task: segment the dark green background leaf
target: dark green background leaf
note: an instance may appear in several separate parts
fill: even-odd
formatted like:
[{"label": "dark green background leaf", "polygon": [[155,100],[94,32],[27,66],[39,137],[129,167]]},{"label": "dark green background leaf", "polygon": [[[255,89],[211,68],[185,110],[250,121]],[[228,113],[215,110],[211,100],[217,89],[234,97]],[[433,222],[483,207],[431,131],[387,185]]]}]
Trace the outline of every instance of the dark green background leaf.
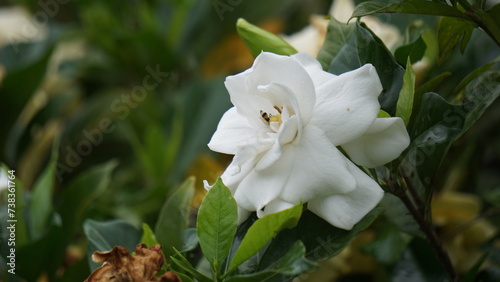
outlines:
[{"label": "dark green background leaf", "polygon": [[122,220],[114,220],[102,222],[96,221],[88,218],[83,225],[84,231],[89,243],[87,256],[89,265],[92,271],[101,266],[102,264],[93,262],[91,256],[96,251],[109,251],[115,246],[120,246],[128,248],[129,252],[135,251],[135,246],[140,243],[142,232],[133,226]]},{"label": "dark green background leaf", "polygon": [[[399,93],[403,83],[404,70],[394,59],[392,55],[378,37],[362,24],[357,23],[350,27],[343,26],[333,18],[330,21],[329,30],[324,48],[321,52],[322,65],[329,64],[328,71],[334,74],[340,74],[360,67],[368,63],[370,63],[375,66],[383,87],[383,90],[379,97],[379,101],[383,110],[394,116]],[[329,46],[334,46],[334,49],[325,49]],[[330,57],[334,58],[328,63],[327,61]]]},{"label": "dark green background leaf", "polygon": [[468,17],[457,9],[444,3],[421,0],[405,0],[395,3],[367,2],[364,2],[355,7],[352,17],[359,17],[379,13],[400,13],[413,14],[430,15],[454,17],[468,19]]},{"label": "dark green background leaf", "polygon": [[402,66],[406,65],[407,58],[409,57],[412,64],[413,64],[422,59],[425,53],[427,47],[424,41],[420,35],[415,41],[411,43],[397,48],[394,54],[396,61]]},{"label": "dark green background leaf", "polygon": [[155,233],[157,241],[162,245],[162,249],[166,257],[169,257],[174,254],[173,247],[177,249],[181,249],[183,245],[183,236],[184,232],[188,226],[189,220],[189,213],[191,200],[194,194],[194,178],[190,177],[167,199],[162,208],[157,222],[155,228]]}]

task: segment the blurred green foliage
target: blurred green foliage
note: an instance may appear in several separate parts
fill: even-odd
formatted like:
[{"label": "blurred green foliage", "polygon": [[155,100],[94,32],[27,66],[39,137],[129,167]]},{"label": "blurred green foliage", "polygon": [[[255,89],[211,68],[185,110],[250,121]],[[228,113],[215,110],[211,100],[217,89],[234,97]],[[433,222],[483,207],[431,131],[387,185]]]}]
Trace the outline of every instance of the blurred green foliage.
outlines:
[{"label": "blurred green foliage", "polygon": [[[326,14],[331,1],[303,1],[293,0],[263,1],[154,0],[144,1],[53,0],[41,1],[20,0],[7,3],[21,5],[30,12],[28,19],[35,27],[23,21],[19,35],[9,35],[0,51],[0,162],[16,172],[17,225],[16,234],[17,278],[35,282],[39,278],[51,281],[83,281],[90,271],[87,253],[118,244],[131,248],[141,237],[141,225],[154,226],[157,242],[168,241],[183,253],[196,247],[197,241],[192,214],[197,205],[187,207],[193,193],[200,194],[200,185],[192,179],[181,184],[203,154],[209,154],[206,146],[221,116],[231,105],[223,83],[224,76],[246,69],[252,61],[239,62],[240,53],[250,57],[249,51],[227,40],[236,35],[236,20],[241,17],[257,25],[273,19],[279,23],[273,32],[291,33],[305,26],[311,13]],[[457,19],[438,20],[434,17],[418,16],[376,15],[382,21],[396,25],[407,37],[396,51],[396,59],[372,32],[359,22],[345,27],[331,20],[330,27],[350,35],[343,44],[365,44],[373,49],[363,52],[363,61],[391,68],[380,76],[390,93],[400,93],[407,55],[413,62],[426,57],[430,63],[424,70],[416,73],[415,103],[410,123],[412,139],[421,138],[424,147],[429,141],[422,135],[442,121],[422,109],[438,108],[438,112],[449,109],[462,113],[464,120],[440,148],[439,161],[429,160],[430,166],[421,167],[422,173],[432,173],[432,183],[425,183],[435,191],[462,191],[478,197],[482,206],[480,214],[489,218],[497,228],[500,224],[497,216],[500,205],[500,166],[499,103],[496,99],[471,101],[473,106],[451,104],[465,97],[474,99],[498,85],[498,69],[498,46],[480,30]],[[386,273],[375,272],[374,276],[398,278],[407,269],[441,277],[442,273],[432,267],[436,262],[428,259],[429,247],[417,236],[410,240],[408,234],[419,235],[412,220],[408,219],[400,204],[389,196],[381,204],[391,207],[374,229],[378,236],[363,249],[385,267]],[[301,238],[306,247],[317,251],[306,256],[312,259],[325,258],[324,242],[337,254],[342,249],[332,242],[339,237],[346,245],[359,232],[343,233],[324,225],[311,226],[307,213],[295,229],[273,241],[269,248],[291,247],[298,253],[304,254],[304,246],[295,244]],[[350,50],[330,47],[319,54],[328,60],[324,68],[341,73],[359,63],[349,59]],[[4,260],[9,251],[6,246],[6,198],[5,193],[0,200],[1,254],[0,279],[7,280]],[[479,277],[498,277],[499,249],[493,239],[482,248],[489,249],[494,266],[480,272]],[[383,94],[382,107],[391,114],[395,112],[396,95]],[[299,231],[315,229],[332,234],[316,242]],[[209,166],[201,169],[215,181],[219,167]],[[199,254],[188,258],[192,264],[202,265]],[[29,41],[28,36],[45,33],[43,40]],[[262,261],[272,264],[275,255],[268,253]],[[380,211],[376,210],[366,221],[367,226]],[[161,237],[157,235],[169,227],[174,228]],[[227,159],[218,159],[218,163],[224,168]],[[424,189],[428,202],[432,193]],[[206,64],[218,66],[206,71]],[[164,250],[166,254],[174,254],[172,249]],[[235,237],[244,237],[240,229]],[[227,59],[220,62],[215,54]],[[335,62],[330,59],[340,53]],[[142,228],[150,234],[152,228]]]}]

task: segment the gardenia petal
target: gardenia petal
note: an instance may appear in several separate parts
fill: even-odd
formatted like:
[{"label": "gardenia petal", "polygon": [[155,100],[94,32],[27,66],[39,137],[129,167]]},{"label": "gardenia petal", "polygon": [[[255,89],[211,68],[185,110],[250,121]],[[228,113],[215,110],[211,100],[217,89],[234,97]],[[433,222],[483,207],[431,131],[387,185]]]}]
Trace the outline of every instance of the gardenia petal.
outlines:
[{"label": "gardenia petal", "polygon": [[260,218],[266,215],[278,212],[292,207],[296,205],[295,204],[284,201],[283,200],[278,198],[274,200],[267,204],[265,208],[262,210],[257,210],[257,216]]},{"label": "gardenia petal", "polygon": [[257,130],[249,124],[247,118],[238,113],[235,107],[233,107],[226,112],[221,119],[214,134],[209,142],[208,147],[213,151],[232,155],[236,154],[238,147],[239,147],[257,138]]},{"label": "gardenia petal", "polygon": [[400,118],[377,118],[364,135],[342,146],[353,162],[360,165],[370,168],[376,167],[382,165],[391,161],[398,157],[408,146],[410,143],[410,139],[402,119]]},{"label": "gardenia petal", "polygon": [[221,176],[223,183],[234,193],[238,185],[255,167],[257,163],[265,152],[269,150],[273,145],[273,139],[268,139],[267,140],[263,140],[254,143],[239,147],[232,161]]},{"label": "gardenia petal", "polygon": [[351,174],[347,166],[349,162],[347,158],[331,143],[325,133],[313,126],[308,125],[304,130],[300,143],[296,144],[294,143],[284,146],[284,156],[288,154],[292,155],[289,160],[283,159],[276,162],[274,166],[279,166],[284,170],[290,171],[286,184],[280,196],[283,200],[291,203],[306,202],[312,199],[329,195],[333,193],[348,193],[354,190],[356,186],[356,180]]},{"label": "gardenia petal", "polygon": [[344,194],[335,194],[325,198],[319,198],[309,201],[307,208],[334,226],[344,229],[349,230],[380,202],[383,196],[384,192],[376,182],[349,161],[349,169],[356,179],[357,183],[356,189],[350,193]]},{"label": "gardenia petal", "polygon": [[322,85],[317,91],[317,103],[314,111],[314,115],[309,122],[325,132],[333,144],[337,146],[351,141],[362,135],[373,123],[377,116],[380,109],[380,105],[378,101],[378,97],[382,89],[380,81],[375,68],[371,64],[366,64],[358,69],[342,74]]},{"label": "gardenia petal", "polygon": [[283,145],[287,144],[293,141],[298,133],[298,120],[297,116],[293,116],[284,122],[278,135],[279,135],[277,139],[271,149],[266,152],[262,158],[257,164],[255,168],[257,170],[264,170],[268,168],[281,158],[283,151]]},{"label": "gardenia petal", "polygon": [[313,81],[316,88],[318,88],[338,76],[335,75],[324,71],[321,65],[317,60],[305,53],[298,53],[291,55],[291,58],[300,64],[307,72]]},{"label": "gardenia petal", "polygon": [[258,129],[259,128],[265,129],[265,125],[258,118],[259,112],[265,107],[269,108],[273,106],[263,97],[250,92],[248,88],[249,78],[252,73],[252,69],[248,69],[242,73],[232,76],[228,76],[225,81],[225,86],[229,93],[231,101],[239,114],[247,118],[247,122],[254,128]]}]

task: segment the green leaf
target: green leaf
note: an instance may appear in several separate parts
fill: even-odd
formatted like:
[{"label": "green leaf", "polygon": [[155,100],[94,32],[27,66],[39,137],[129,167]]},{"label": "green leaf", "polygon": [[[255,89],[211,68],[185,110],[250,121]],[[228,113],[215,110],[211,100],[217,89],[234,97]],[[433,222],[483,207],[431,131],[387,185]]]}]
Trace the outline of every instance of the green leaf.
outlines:
[{"label": "green leaf", "polygon": [[441,17],[438,28],[438,61],[443,62],[451,55],[455,47],[461,42],[461,52],[463,53],[468,42],[476,25],[468,21],[460,19],[448,17]]},{"label": "green leaf", "polygon": [[196,228],[188,228],[184,231],[183,238],[183,245],[180,251],[181,253],[185,252],[190,251],[194,249],[198,246],[199,240],[198,240]]},{"label": "green leaf", "polygon": [[347,25],[347,24],[339,22],[333,17],[331,17],[328,26],[327,32],[324,43],[321,49],[318,54],[317,58],[320,63],[325,71],[328,71],[333,60],[342,49],[348,42],[352,35],[356,27],[355,23]]},{"label": "green leaf", "polygon": [[317,267],[315,263],[305,258],[306,249],[303,243],[299,241],[296,241],[283,257],[278,260],[268,268],[262,271],[256,273],[241,275],[236,275],[226,280],[229,282],[242,282],[249,281],[247,282],[260,281],[268,281],[273,278],[278,278],[277,275],[282,275],[292,277],[296,276],[302,273],[313,269]]},{"label": "green leaf", "polygon": [[302,211],[302,204],[300,203],[293,207],[280,212],[267,215],[257,220],[249,229],[238,248],[230,264],[228,273],[232,271],[241,264],[259,251],[277,234],[281,231],[288,228],[292,228],[296,226],[300,218]]},{"label": "green leaf", "polygon": [[389,223],[385,224],[377,228],[376,237],[374,241],[368,245],[364,246],[362,250],[368,253],[373,255],[377,262],[388,265],[394,264],[400,260],[407,246],[411,242],[412,236],[402,232],[398,227]]},{"label": "green leaf", "polygon": [[236,232],[237,226],[237,205],[231,194],[231,191],[223,184],[221,179],[219,178],[214,185],[208,192],[203,201],[199,209],[197,221],[197,233],[200,245],[204,255],[210,263],[214,272],[219,276],[219,269],[230,250],[232,242]]},{"label": "green leaf", "polygon": [[[328,71],[338,75],[358,68],[368,63],[374,65],[383,87],[383,90],[379,97],[381,108],[392,116],[395,114],[397,99],[403,83],[404,70],[395,60],[390,52],[378,37],[371,32],[364,24],[356,23],[350,28],[341,28],[341,24],[333,18],[330,20],[329,29],[325,45],[330,44],[341,46],[337,52],[331,51],[327,54],[323,53],[323,60],[329,57],[334,57],[329,63]],[[322,64],[328,64],[324,60]]]},{"label": "green leaf", "polygon": [[345,230],[334,227],[310,211],[305,211],[296,227],[285,232],[281,232],[273,239],[259,263],[258,270],[263,270],[269,267],[282,256],[286,250],[290,249],[297,240],[303,242],[306,247],[306,257],[313,261],[326,259],[337,255],[354,239],[359,232],[368,228],[375,219],[383,212],[383,208],[376,208],[369,213],[350,230]]},{"label": "green leaf", "polygon": [[142,236],[140,240],[140,242],[144,244],[149,248],[152,246],[159,244],[154,233],[147,223],[143,223],[142,226]]},{"label": "green leaf", "polygon": [[211,282],[215,281],[196,270],[188,260],[184,257],[183,257],[181,253],[174,248],[174,254],[176,254],[176,257],[172,256],[170,257],[173,263],[182,269],[190,274],[197,280],[201,282]]},{"label": "green leaf", "polygon": [[425,53],[427,46],[421,35],[415,41],[409,44],[400,47],[395,50],[394,56],[397,62],[401,65],[405,65],[408,57],[412,64],[422,59]]},{"label": "green leaf", "polygon": [[474,16],[479,18],[479,22],[477,18],[475,21],[480,23],[481,27],[492,39],[496,44],[500,46],[500,6],[496,5],[491,9],[489,11],[485,11],[478,7],[472,4],[471,9]]},{"label": "green leaf", "polygon": [[420,100],[423,94],[429,92],[434,91],[434,90],[443,80],[451,75],[451,73],[449,72],[444,72],[433,78],[429,80],[417,88],[415,92],[415,103]]},{"label": "green leaf", "polygon": [[388,113],[382,110],[380,110],[377,117],[380,118],[386,118],[391,117]]},{"label": "green leaf", "polygon": [[467,85],[465,92],[465,104],[459,105],[452,105],[436,93],[428,93],[424,94],[421,108],[415,119],[415,124],[410,128],[409,132],[412,142],[402,158],[401,167],[411,178],[412,184],[425,202],[430,201],[436,176],[442,161],[452,143],[456,140],[473,125],[500,94],[500,71],[490,71],[482,74]]},{"label": "green leaf", "polygon": [[135,246],[141,241],[141,232],[133,226],[122,220],[114,220],[102,222],[96,221],[88,218],[83,225],[84,232],[88,240],[88,250],[87,254],[89,266],[92,271],[101,266],[100,264],[93,262],[91,258],[93,253],[96,251],[109,251],[115,246],[120,246],[128,248],[129,250],[135,250]]},{"label": "green leaf", "polygon": [[275,53],[281,55],[289,55],[297,53],[297,52],[293,47],[280,37],[262,29],[252,24],[241,18],[237,22],[236,27],[239,35],[249,50],[253,57],[257,57],[262,51]]},{"label": "green leaf", "polygon": [[489,258],[490,254],[491,253],[487,252],[483,254],[478,260],[464,276],[463,281],[466,282],[472,282],[477,281],[476,278],[477,275],[480,270],[481,267],[485,261]]},{"label": "green leaf", "polygon": [[29,212],[30,218],[29,225],[30,223],[30,233],[32,241],[41,238],[48,230],[50,220],[53,212],[52,195],[54,188],[54,180],[56,163],[58,158],[58,151],[59,141],[57,141],[53,144],[51,160],[36,182],[33,187]]},{"label": "green leaf", "polygon": [[439,2],[435,2],[420,0],[405,0],[395,3],[368,2],[364,2],[356,6],[351,18],[360,17],[377,13],[391,13],[414,14],[429,15],[453,17],[458,18],[469,19],[468,16],[463,13],[454,7]]},{"label": "green leaf", "polygon": [[467,85],[474,79],[483,73],[491,69],[495,64],[500,62],[500,57],[498,57],[492,62],[478,68],[467,75],[457,86],[453,92],[457,95],[463,90],[464,90]]},{"label": "green leaf", "polygon": [[59,210],[59,214],[61,215],[65,232],[70,237],[80,228],[86,211],[89,205],[106,190],[109,185],[111,178],[111,173],[117,165],[117,161],[110,161],[102,165],[95,166],[80,175],[70,183],[65,194],[67,194]]},{"label": "green leaf", "polygon": [[183,245],[183,236],[184,232],[188,226],[189,220],[190,203],[195,191],[194,185],[195,181],[194,177],[189,177],[166,201],[162,207],[155,227],[155,233],[157,241],[162,245],[162,249],[166,257],[170,257],[174,252],[172,248],[180,249]]},{"label": "green leaf", "polygon": [[403,86],[400,92],[399,97],[396,108],[396,116],[401,117],[404,121],[405,125],[408,125],[412,112],[414,102],[415,82],[415,75],[413,71],[411,62],[409,57],[406,66],[406,70],[404,75],[404,79]]},{"label": "green leaf", "polygon": [[390,193],[385,193],[384,197],[379,204],[382,207],[386,209],[383,215],[386,220],[392,224],[396,225],[401,231],[415,236],[424,237],[424,235],[419,228],[417,223],[410,213],[407,208],[401,200],[401,199]]},{"label": "green leaf", "polygon": [[414,277],[420,281],[449,281],[446,273],[440,261],[436,257],[432,249],[429,245],[427,241],[416,236],[409,245],[404,254],[398,262],[393,268],[392,274],[389,281],[404,281],[408,280],[408,277]]}]

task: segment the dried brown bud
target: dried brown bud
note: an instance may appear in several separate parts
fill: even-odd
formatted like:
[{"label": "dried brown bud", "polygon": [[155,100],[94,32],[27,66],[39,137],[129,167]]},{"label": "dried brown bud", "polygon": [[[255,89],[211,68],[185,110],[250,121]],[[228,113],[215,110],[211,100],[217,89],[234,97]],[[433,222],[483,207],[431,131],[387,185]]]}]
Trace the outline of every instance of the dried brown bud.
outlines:
[{"label": "dried brown bud", "polygon": [[165,282],[181,282],[179,276],[173,272],[168,272],[158,277],[155,277],[156,273],[160,270],[165,260],[164,256],[161,250],[161,245],[155,245],[148,249],[143,243],[136,246],[134,257],[130,254],[127,248],[116,246],[110,251],[106,252],[94,252],[92,259],[94,262],[103,263],[103,265],[94,271],[85,281],[89,282],[104,281],[136,281]]}]

